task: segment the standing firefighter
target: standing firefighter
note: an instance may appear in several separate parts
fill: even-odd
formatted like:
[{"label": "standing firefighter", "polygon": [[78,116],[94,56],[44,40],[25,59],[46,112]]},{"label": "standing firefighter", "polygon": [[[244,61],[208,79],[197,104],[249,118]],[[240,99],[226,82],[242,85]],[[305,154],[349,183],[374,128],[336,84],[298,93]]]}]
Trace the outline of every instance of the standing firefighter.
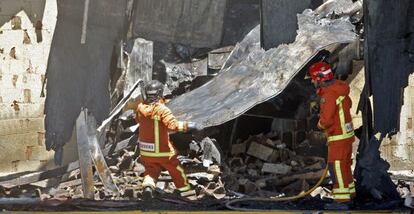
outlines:
[{"label": "standing firefighter", "polygon": [[181,193],[191,190],[185,173],[177,158],[176,151],[169,138],[169,131],[184,132],[201,129],[194,123],[190,122],[178,121],[171,112],[169,108],[164,105],[163,94],[163,84],[156,80],[151,80],[144,88],[144,102],[138,105],[136,121],[140,124],[139,135],[139,144],[141,159],[144,165],[145,169],[143,185],[144,189],[143,195],[144,199],[149,199],[153,197],[153,191],[155,187],[155,183],[163,169],[167,170],[172,178],[177,189]]},{"label": "standing firefighter", "polygon": [[354,141],[354,131],[350,111],[352,102],[349,96],[350,88],[346,82],[339,80],[335,80],[330,65],[324,62],[318,62],[309,67],[309,73],[313,83],[317,89],[317,93],[320,98],[320,118],[317,126],[324,131],[327,137],[328,143],[328,167],[331,178],[333,182],[333,196],[336,202],[342,203],[335,205],[346,207],[347,202],[350,202],[355,195],[355,185],[352,174],[351,165],[352,144]]}]

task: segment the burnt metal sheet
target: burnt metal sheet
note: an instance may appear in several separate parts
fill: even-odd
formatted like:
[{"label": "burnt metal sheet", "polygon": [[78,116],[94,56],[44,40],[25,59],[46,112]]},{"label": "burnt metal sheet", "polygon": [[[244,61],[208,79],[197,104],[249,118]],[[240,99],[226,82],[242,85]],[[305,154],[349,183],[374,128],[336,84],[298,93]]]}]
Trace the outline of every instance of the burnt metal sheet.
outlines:
[{"label": "burnt metal sheet", "polygon": [[[127,5],[127,0],[72,0],[70,1],[57,1],[58,11],[57,23],[51,47],[47,70],[47,94],[45,108],[46,148],[55,150],[55,162],[60,163],[62,158],[62,147],[70,139],[76,119],[80,112],[82,107],[87,107],[95,116],[99,124],[108,116],[110,108],[110,100],[108,88],[112,50],[121,38],[123,30]],[[85,12],[85,5],[89,1],[87,14]],[[85,42],[81,44],[83,37]]]},{"label": "burnt metal sheet", "polygon": [[310,10],[305,10],[303,13],[298,15],[298,20],[299,30],[295,42],[288,45],[282,45],[267,51],[262,50],[250,52],[246,59],[223,70],[212,80],[206,84],[190,92],[173,99],[168,105],[179,120],[184,120],[195,121],[205,127],[213,126],[221,124],[237,117],[256,105],[272,98],[281,93],[289,83],[307,63],[315,55],[322,49],[326,48],[332,50],[342,43],[349,43],[358,38],[354,32],[354,26],[349,22],[347,18],[332,19],[326,18],[318,18],[316,14]]},{"label": "burnt metal sheet", "polygon": [[168,42],[177,43],[194,47],[213,47],[219,45],[221,41],[223,21],[227,0],[137,0],[135,10],[133,22],[133,36],[155,41]]},{"label": "burnt metal sheet", "polygon": [[252,29],[239,44],[238,42],[228,58],[224,64],[223,63],[222,69],[226,69],[230,67],[231,65],[239,63],[245,60],[248,56],[254,52],[260,52],[262,51],[260,45],[260,25],[258,25]]},{"label": "burnt metal sheet", "polygon": [[86,120],[87,114],[83,109],[76,121],[76,126],[77,142],[79,158],[80,172],[82,180],[82,189],[83,197],[89,199],[94,199],[94,189],[93,172],[93,168],[91,156],[90,151],[90,143],[88,137]]},{"label": "burnt metal sheet", "polygon": [[81,115],[84,114],[82,119],[86,119],[84,121],[80,121],[86,123],[87,136],[87,140],[89,144],[89,148],[90,156],[95,166],[95,168],[103,184],[107,190],[111,191],[116,194],[120,192],[112,177],[111,172],[105,160],[104,155],[99,145],[98,137],[98,133],[96,129],[97,125],[94,116],[87,111],[85,108],[81,113]]}]

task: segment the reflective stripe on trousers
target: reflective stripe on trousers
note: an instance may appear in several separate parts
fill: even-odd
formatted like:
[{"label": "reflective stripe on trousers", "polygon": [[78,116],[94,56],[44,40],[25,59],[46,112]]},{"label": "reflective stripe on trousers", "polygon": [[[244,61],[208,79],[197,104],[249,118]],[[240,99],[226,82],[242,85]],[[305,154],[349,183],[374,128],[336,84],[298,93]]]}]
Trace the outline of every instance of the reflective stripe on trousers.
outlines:
[{"label": "reflective stripe on trousers", "polygon": [[[338,188],[333,188],[333,196],[335,200],[350,200],[351,198],[351,193],[355,193],[354,182],[350,183],[347,186],[349,187],[345,187],[344,183],[344,179],[342,173],[341,165],[341,161],[339,160],[335,160],[334,164],[335,164],[334,168],[336,169],[334,170],[336,181],[338,184]],[[351,192],[351,187],[353,187],[353,192]]]},{"label": "reflective stripe on trousers", "polygon": [[180,165],[179,164],[176,168],[181,174],[182,177],[184,181],[184,184],[185,186],[177,189],[181,192],[184,192],[190,190],[191,188],[192,187],[188,184],[188,180],[186,175],[184,171]]},{"label": "reflective stripe on trousers", "polygon": [[354,136],[354,131],[348,132],[346,127],[345,116],[343,108],[342,103],[345,98],[344,96],[339,96],[336,100],[336,104],[338,105],[338,109],[340,122],[342,133],[343,134],[331,136],[328,137],[328,142],[336,141],[350,138]]}]

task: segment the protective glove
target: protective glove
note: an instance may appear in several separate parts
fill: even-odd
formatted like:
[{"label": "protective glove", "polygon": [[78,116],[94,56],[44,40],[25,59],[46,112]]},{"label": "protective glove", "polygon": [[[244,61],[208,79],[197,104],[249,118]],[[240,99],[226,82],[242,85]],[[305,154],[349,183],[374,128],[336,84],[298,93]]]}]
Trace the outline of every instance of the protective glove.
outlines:
[{"label": "protective glove", "polygon": [[188,122],[187,125],[188,131],[200,131],[204,128],[201,126],[202,125],[195,122]]}]

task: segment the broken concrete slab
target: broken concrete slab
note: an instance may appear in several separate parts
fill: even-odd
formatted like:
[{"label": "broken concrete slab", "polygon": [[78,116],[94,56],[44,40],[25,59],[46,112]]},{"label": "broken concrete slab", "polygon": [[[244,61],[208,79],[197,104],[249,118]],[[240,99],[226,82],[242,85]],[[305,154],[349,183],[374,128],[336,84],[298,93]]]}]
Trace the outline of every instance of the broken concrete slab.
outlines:
[{"label": "broken concrete slab", "polygon": [[247,194],[253,194],[258,189],[255,183],[245,178],[241,178],[243,179],[239,179],[239,182],[238,180],[240,187],[240,192]]},{"label": "broken concrete slab", "polygon": [[264,172],[275,174],[285,175],[289,173],[291,171],[292,167],[288,165],[281,163],[280,164],[264,163],[264,164],[261,171]]},{"label": "broken concrete slab", "polygon": [[248,169],[247,172],[249,175],[255,177],[259,175],[258,171],[253,169]]},{"label": "broken concrete slab", "polygon": [[256,142],[252,142],[249,147],[247,154],[262,160],[264,161],[268,161],[273,152],[273,149],[262,144],[260,144]]}]

